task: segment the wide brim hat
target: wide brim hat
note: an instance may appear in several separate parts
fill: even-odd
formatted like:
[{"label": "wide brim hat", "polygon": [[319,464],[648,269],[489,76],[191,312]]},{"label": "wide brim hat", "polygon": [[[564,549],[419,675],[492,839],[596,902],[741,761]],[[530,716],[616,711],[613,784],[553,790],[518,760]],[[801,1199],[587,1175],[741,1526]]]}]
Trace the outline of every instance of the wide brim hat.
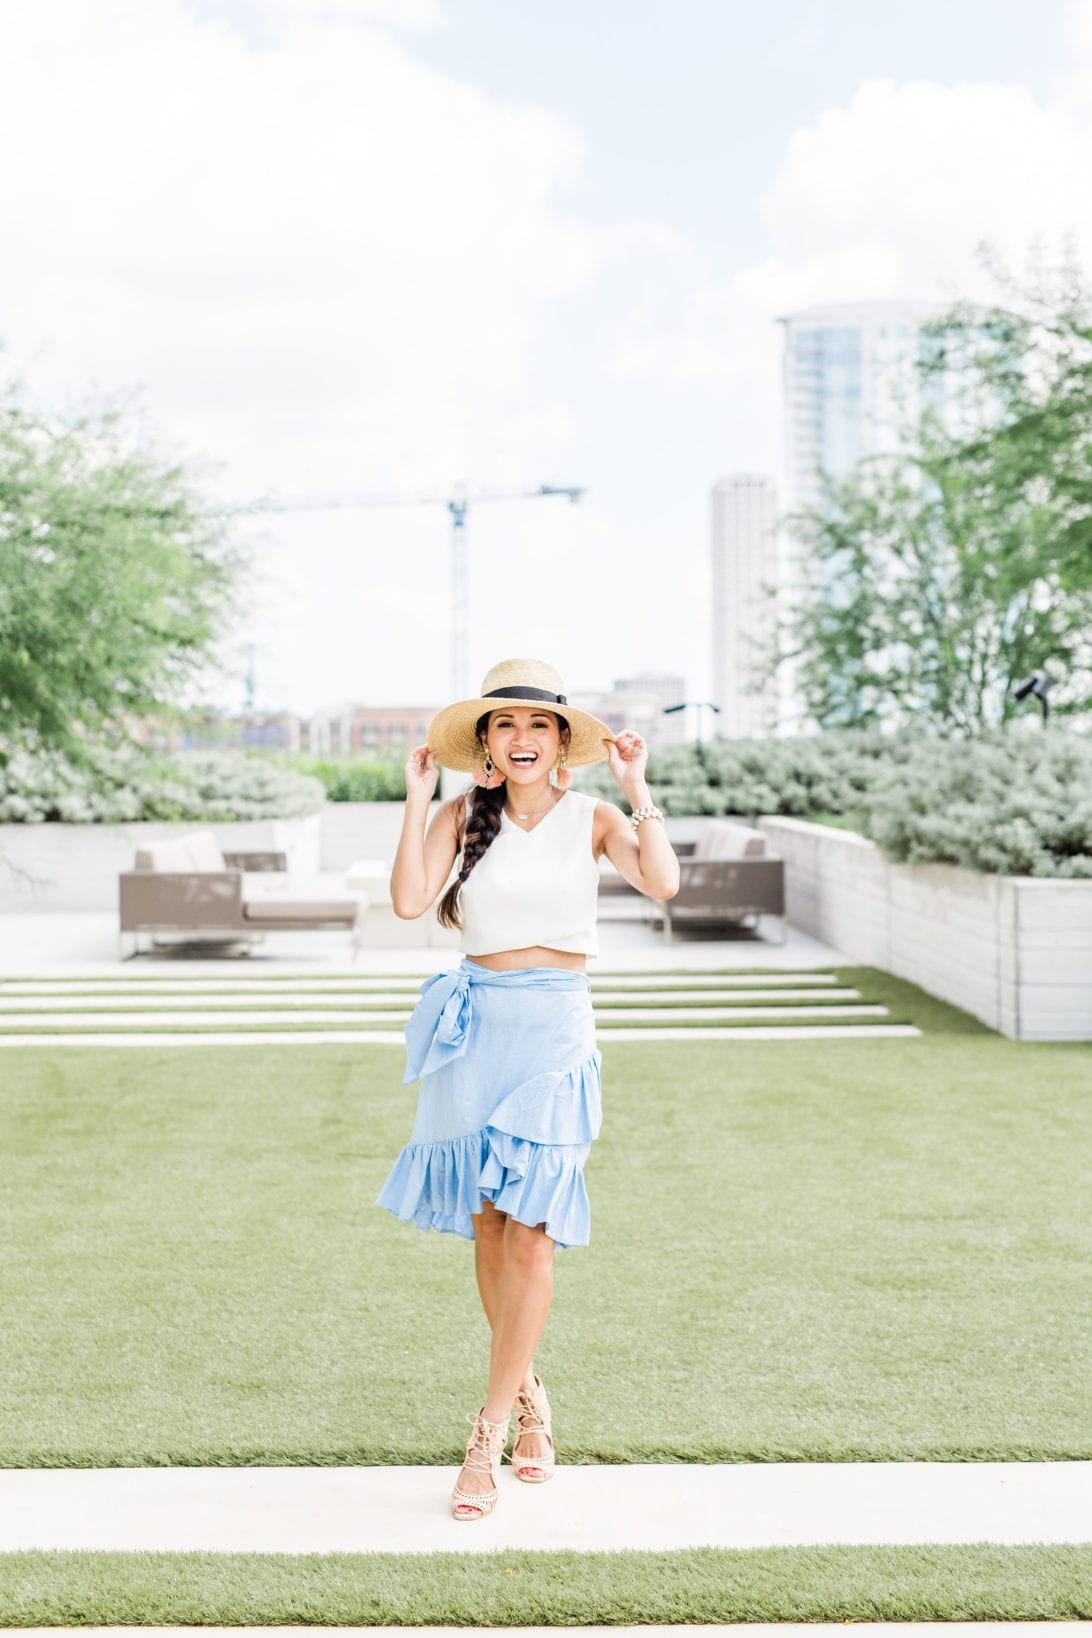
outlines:
[{"label": "wide brim hat", "polygon": [[444,707],[433,719],[428,728],[427,746],[436,753],[438,763],[452,770],[470,772],[482,766],[483,751],[475,725],[484,714],[507,707],[525,707],[536,704],[565,718],[571,735],[565,751],[566,765],[571,768],[607,760],[608,750],[604,741],[615,738],[610,728],[598,718],[569,704],[558,671],[544,662],[532,659],[510,659],[493,666],[483,681],[480,696]]}]

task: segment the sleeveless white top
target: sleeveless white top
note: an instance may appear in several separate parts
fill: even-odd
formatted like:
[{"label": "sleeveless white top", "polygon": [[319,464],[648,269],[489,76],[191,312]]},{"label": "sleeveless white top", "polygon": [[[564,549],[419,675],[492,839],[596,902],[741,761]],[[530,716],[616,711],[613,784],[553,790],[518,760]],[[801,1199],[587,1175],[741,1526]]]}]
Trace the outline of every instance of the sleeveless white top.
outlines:
[{"label": "sleeveless white top", "polygon": [[537,946],[575,953],[596,954],[598,947],[596,924],[599,869],[591,848],[596,798],[569,789],[531,831],[522,830],[502,809],[500,831],[462,885],[459,902],[463,952],[472,956]]}]

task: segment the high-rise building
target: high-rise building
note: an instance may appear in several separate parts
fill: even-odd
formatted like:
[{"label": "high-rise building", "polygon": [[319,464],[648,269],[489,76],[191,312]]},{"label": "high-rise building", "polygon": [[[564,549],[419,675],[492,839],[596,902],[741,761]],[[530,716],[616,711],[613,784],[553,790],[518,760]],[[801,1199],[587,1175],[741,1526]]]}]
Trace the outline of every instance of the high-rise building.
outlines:
[{"label": "high-rise building", "polygon": [[775,731],[777,724],[777,682],[760,682],[760,671],[772,645],[776,614],[775,595],[778,583],[777,501],[774,481],[760,474],[738,473],[719,479],[712,490],[713,689],[718,710],[717,733],[725,737],[762,737]]},{"label": "high-rise building", "polygon": [[785,500],[789,512],[819,499],[818,466],[838,477],[863,457],[896,449],[898,425],[905,412],[913,413],[921,399],[916,363],[928,345],[920,330],[923,323],[943,310],[943,302],[877,299],[857,302],[834,302],[799,311],[778,320],[784,327],[783,381],[785,428]]},{"label": "high-rise building", "polygon": [[[820,467],[833,477],[844,476],[860,459],[897,450],[899,424],[922,408],[922,388],[915,364],[931,345],[920,329],[925,321],[944,310],[945,303],[927,300],[875,299],[827,303],[792,313],[778,320],[784,327],[783,381],[784,443],[784,508],[787,515],[821,503]],[[802,547],[790,525],[781,532],[779,587],[783,614],[802,591]],[[778,713],[782,731],[794,732],[807,725],[791,663],[780,669]],[[943,403],[943,382],[934,381],[928,389],[933,400]]]}]

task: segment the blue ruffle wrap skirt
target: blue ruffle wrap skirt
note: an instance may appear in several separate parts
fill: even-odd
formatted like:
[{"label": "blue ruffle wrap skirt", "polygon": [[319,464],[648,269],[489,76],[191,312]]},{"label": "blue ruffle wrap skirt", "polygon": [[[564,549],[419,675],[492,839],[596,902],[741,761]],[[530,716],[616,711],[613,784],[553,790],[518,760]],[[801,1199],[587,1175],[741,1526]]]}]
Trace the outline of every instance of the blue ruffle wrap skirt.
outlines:
[{"label": "blue ruffle wrap skirt", "polygon": [[412,1141],[402,1150],[376,1202],[402,1221],[473,1239],[472,1215],[487,1201],[522,1224],[541,1225],[561,1249],[588,1243],[591,1218],[582,1168],[601,1123],[601,1057],[596,1045],[588,975],[549,967],[498,972],[464,959],[458,968],[427,979],[406,1028],[407,1059],[404,1084],[422,1080]]}]

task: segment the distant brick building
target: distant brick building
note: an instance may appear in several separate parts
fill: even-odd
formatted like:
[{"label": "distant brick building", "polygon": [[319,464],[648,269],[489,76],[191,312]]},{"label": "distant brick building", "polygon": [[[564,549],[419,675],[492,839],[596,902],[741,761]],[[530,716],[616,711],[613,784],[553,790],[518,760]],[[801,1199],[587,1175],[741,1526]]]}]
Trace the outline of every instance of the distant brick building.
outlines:
[{"label": "distant brick building", "polygon": [[314,755],[337,757],[341,756],[386,757],[425,743],[429,724],[439,708],[434,706],[364,706],[357,704],[345,704],[314,714],[306,725],[306,748]]},{"label": "distant brick building", "polygon": [[645,672],[632,677],[616,679],[609,691],[573,690],[573,703],[597,716],[615,732],[627,727],[638,733],[650,744],[678,743],[684,736],[683,712],[665,717],[665,708],[682,703],[686,698],[685,680],[680,676],[657,672]]}]

